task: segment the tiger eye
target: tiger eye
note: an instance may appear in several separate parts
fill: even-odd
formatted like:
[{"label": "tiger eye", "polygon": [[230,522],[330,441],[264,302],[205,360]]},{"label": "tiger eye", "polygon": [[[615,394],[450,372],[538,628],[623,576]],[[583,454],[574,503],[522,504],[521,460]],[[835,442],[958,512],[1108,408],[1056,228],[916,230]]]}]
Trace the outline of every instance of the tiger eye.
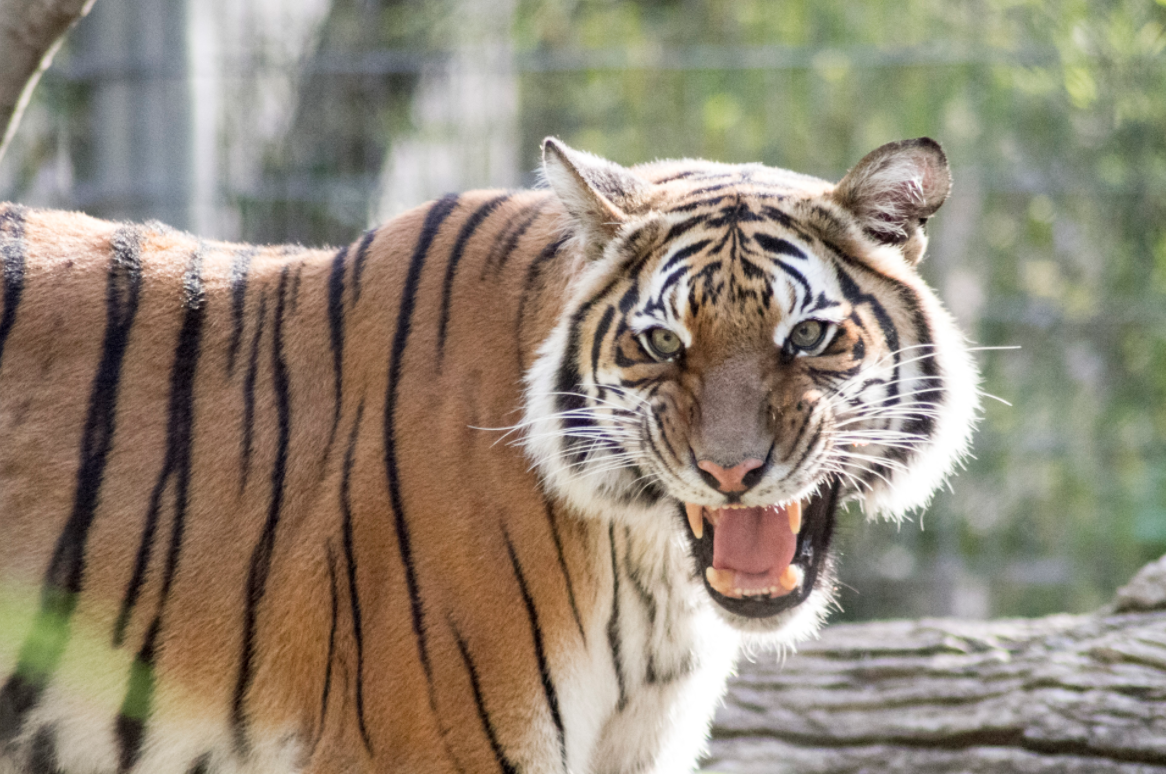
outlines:
[{"label": "tiger eye", "polygon": [[673,357],[681,351],[682,343],[680,337],[672,331],[661,327],[650,329],[648,337],[652,349],[657,356],[665,359]]},{"label": "tiger eye", "polygon": [[805,320],[797,325],[793,330],[790,336],[790,343],[798,349],[807,350],[811,349],[820,343],[826,331],[826,326],[818,320]]}]

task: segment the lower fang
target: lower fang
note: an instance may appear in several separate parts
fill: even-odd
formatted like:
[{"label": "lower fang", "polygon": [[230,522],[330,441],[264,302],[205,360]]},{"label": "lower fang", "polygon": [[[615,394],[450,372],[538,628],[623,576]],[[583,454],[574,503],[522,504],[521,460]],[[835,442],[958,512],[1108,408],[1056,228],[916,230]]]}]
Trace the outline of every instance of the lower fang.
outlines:
[{"label": "lower fang", "polygon": [[742,596],[740,590],[734,587],[734,582],[736,578],[736,572],[732,570],[720,570],[710,566],[706,570],[706,578],[710,586],[719,593],[725,596],[739,598]]},{"label": "lower fang", "polygon": [[804,579],[804,572],[801,567],[791,564],[782,573],[778,580],[782,588],[787,592],[791,591],[801,585]]}]

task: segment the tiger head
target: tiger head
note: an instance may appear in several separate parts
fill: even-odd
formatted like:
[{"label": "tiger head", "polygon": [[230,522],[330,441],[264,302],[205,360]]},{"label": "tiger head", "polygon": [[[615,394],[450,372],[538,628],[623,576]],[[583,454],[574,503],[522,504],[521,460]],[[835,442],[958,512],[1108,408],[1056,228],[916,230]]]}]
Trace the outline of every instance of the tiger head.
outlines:
[{"label": "tiger head", "polygon": [[871,152],[837,184],[759,165],[726,165],[695,161],[660,162],[629,169],[548,139],[544,144],[544,175],[563,209],[564,249],[576,261],[567,304],[527,378],[526,449],[548,488],[583,514],[684,543],[697,578],[725,618],[738,629],[794,639],[818,624],[834,595],[830,545],[839,504],[857,499],[867,513],[896,517],[922,505],[965,453],[978,408],[977,374],[962,335],[915,270],[927,247],[923,225],[949,195],[950,175],[942,148],[930,138],[896,142]]}]

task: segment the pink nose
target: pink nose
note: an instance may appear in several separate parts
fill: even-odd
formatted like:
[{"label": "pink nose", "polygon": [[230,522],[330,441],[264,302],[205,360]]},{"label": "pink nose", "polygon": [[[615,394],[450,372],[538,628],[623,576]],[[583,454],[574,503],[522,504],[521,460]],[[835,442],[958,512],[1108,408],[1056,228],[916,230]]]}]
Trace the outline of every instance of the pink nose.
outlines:
[{"label": "pink nose", "polygon": [[753,458],[749,458],[734,466],[727,469],[710,460],[702,460],[697,463],[697,467],[711,474],[718,482],[720,491],[728,493],[744,491],[749,488],[743,484],[743,477],[750,471],[762,466],[764,461]]}]

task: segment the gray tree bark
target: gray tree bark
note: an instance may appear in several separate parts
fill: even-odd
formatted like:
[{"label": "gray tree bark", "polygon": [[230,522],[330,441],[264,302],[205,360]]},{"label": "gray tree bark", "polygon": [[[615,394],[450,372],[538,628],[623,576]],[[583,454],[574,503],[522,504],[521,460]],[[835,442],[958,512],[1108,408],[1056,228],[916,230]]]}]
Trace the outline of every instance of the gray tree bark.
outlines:
[{"label": "gray tree bark", "polygon": [[827,626],[820,638],[779,663],[771,654],[742,665],[716,721],[708,769],[716,772],[826,774],[893,773],[962,774],[1166,773],[1166,559],[1145,567],[1108,607],[1089,615],[1057,615],[1039,619],[976,622],[944,619]]},{"label": "gray tree bark", "polygon": [[77,20],[87,13],[94,0],[0,0],[0,128],[2,135],[0,142],[0,158],[2,158],[15,131],[23,111],[42,73],[49,65],[65,34]]}]

